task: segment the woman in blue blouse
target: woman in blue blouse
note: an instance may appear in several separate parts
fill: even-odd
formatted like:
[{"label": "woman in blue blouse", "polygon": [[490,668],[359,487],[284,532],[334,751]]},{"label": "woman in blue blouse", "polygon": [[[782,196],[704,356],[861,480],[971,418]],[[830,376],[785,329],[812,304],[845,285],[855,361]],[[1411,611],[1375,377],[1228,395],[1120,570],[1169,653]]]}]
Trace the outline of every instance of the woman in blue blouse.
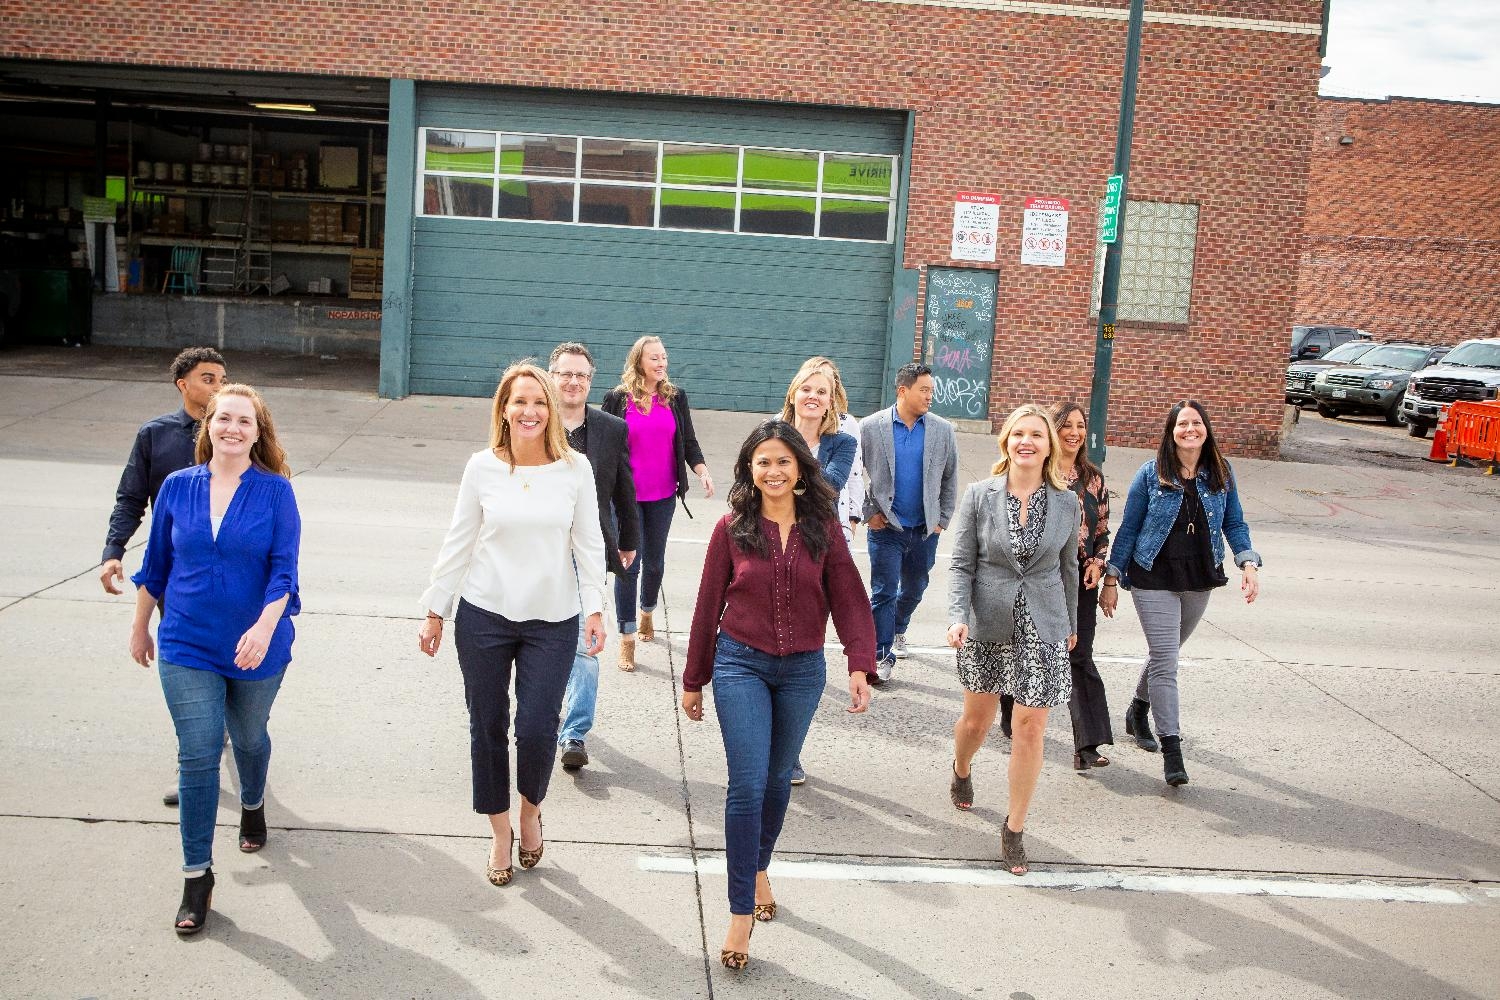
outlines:
[{"label": "woman in blue blouse", "polygon": [[[240,851],[250,853],[263,848],[267,834],[263,800],[271,748],[266,722],[290,658],[294,631],[291,619],[300,610],[297,577],[300,520],[285,456],[262,398],[248,385],[232,384],[222,387],[209,404],[196,441],[196,465],[168,476],[157,499],[143,565],[133,579],[138,588],[130,641],[131,657],[145,668],[156,657],[162,686],[178,737],[180,824],[186,880],[174,927],[180,936],[195,933],[205,927],[213,890],[212,845],[219,795],[219,764],[227,726],[241,785]],[[149,629],[151,611],[160,604],[163,610],[155,649]]]},{"label": "woman in blue blouse", "polygon": [[[1253,549],[1232,469],[1218,449],[1204,406],[1193,399],[1176,402],[1167,416],[1156,458],[1143,464],[1132,481],[1119,528],[1109,554],[1098,606],[1110,618],[1118,602],[1118,585],[1133,590],[1133,603],[1148,643],[1148,657],[1125,720],[1126,730],[1143,750],[1162,750],[1165,781],[1175,787],[1189,782],[1182,755],[1177,678],[1180,650],[1203,616],[1213,590],[1228,584],[1222,565],[1226,538],[1234,562],[1242,570],[1241,591],[1247,604],[1258,597],[1260,556]],[[1150,717],[1154,717],[1160,744],[1151,732]]]}]

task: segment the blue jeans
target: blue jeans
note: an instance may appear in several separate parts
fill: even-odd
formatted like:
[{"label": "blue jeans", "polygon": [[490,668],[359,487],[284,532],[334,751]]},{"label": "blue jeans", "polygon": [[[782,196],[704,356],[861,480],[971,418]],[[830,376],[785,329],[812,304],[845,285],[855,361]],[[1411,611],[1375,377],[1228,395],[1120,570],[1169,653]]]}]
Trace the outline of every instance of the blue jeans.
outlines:
[{"label": "blue jeans", "polygon": [[923,526],[901,529],[891,527],[867,532],[867,544],[871,567],[871,605],[876,630],[877,660],[884,659],[889,655],[894,635],[905,633],[928,585],[930,570],[934,564],[940,535],[935,532],[929,536]]},{"label": "blue jeans", "polygon": [[578,641],[563,701],[563,721],[558,737],[559,745],[570,740],[584,741],[594,724],[599,676],[599,657],[586,653],[585,623],[580,622]]},{"label": "blue jeans", "polygon": [[728,765],[728,784],[724,816],[730,913],[745,916],[753,912],[756,874],[768,867],[785,818],[791,791],[791,775],[827,680],[823,649],[778,657],[759,651],[720,633],[717,642],[712,688]]},{"label": "blue jeans", "polygon": [[516,789],[532,804],[542,804],[555,760],[562,698],[567,684],[580,625],[578,615],[558,623],[535,620],[515,622],[461,600],[455,615],[454,640],[469,710],[474,811],[489,815],[506,812],[511,806],[509,737],[511,725],[511,676],[515,676]]},{"label": "blue jeans", "polygon": [[252,809],[262,806],[272,745],[267,729],[269,714],[286,671],[254,681],[227,677],[211,670],[190,668],[159,660],[159,676],[178,740],[179,786],[179,820],[185,873],[210,868],[220,783],[220,765],[225,729],[229,734],[240,785],[241,806]]},{"label": "blue jeans", "polygon": [[637,587],[639,591],[640,611],[653,612],[657,606],[663,578],[666,546],[677,499],[673,496],[664,499],[637,503],[640,518],[641,536],[640,549],[625,574],[615,576],[614,588],[617,617],[621,636],[637,632]]}]

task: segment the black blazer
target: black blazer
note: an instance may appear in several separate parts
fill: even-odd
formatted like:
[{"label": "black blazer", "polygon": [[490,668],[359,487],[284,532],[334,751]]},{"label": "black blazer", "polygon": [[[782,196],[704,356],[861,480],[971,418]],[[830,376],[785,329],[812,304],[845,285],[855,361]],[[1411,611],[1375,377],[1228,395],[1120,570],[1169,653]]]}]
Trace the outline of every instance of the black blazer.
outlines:
[{"label": "black blazer", "polygon": [[[676,464],[677,495],[679,499],[685,498],[689,490],[689,468],[706,463],[695,434],[686,392],[680,387],[676,387],[676,393],[670,405],[676,422],[674,441]],[[616,387],[605,395],[601,407],[604,412],[623,420],[628,396],[623,387]],[[690,518],[691,513],[684,501],[683,508]]]},{"label": "black blazer", "polygon": [[585,407],[584,427],[586,438],[585,456],[593,469],[608,569],[618,575],[625,575],[626,569],[619,558],[619,551],[637,551],[639,547],[639,515],[629,458],[628,429],[624,420],[593,407]]}]

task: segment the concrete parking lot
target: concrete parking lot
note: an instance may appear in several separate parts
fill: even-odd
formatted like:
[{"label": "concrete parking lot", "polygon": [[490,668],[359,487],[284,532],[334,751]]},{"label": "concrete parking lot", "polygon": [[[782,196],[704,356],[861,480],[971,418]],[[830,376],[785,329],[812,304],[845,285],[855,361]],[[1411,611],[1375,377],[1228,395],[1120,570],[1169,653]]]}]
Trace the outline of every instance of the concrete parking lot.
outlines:
[{"label": "concrete parking lot", "polygon": [[[9,683],[0,690],[0,960],[6,997],[923,997],[1500,997],[1500,769],[1490,746],[1500,694],[1497,642],[1500,479],[1410,460],[1327,460],[1343,436],[1355,453],[1424,453],[1430,443],[1305,411],[1281,462],[1235,462],[1257,548],[1266,556],[1262,600],[1247,608],[1232,590],[1216,595],[1183,669],[1184,738],[1192,784],[1174,791],[1161,782],[1160,760],[1117,738],[1111,767],[1075,776],[1066,713],[1055,713],[1027,838],[1034,873],[1016,880],[998,866],[1006,745],[997,732],[975,763],[976,809],[964,815],[948,804],[947,773],[960,694],[944,635],[943,559],[910,634],[914,651],[865,717],[841,712],[842,658],[831,652],[829,686],[803,755],[811,780],[795,792],[773,877],[784,913],[753,936],[751,968],[734,975],[716,964],[727,912],[722,859],[723,753],[714,721],[692,724],[677,711],[677,686],[706,538],[723,504],[694,495],[672,526],[663,628],[631,676],[604,667],[590,768],[555,778],[546,805],[547,857],[503,891],[485,883],[486,825],[469,811],[466,717],[452,648],[430,661],[416,650],[417,602],[445,527],[465,457],[485,444],[488,400],[375,397],[370,363],[231,357],[231,376],[262,385],[292,458],[304,529],[296,658],[274,710],[268,848],[250,857],[235,851],[232,767],[224,771],[213,922],[200,938],[180,942],[169,928],[180,888],[176,813],[161,805],[175,750],[157,680],[127,658],[128,599],[105,596],[94,574],[118,473],[138,423],[176,405],[160,351],[0,351],[0,642]],[[1145,648],[1127,598],[1096,644],[1118,725]],[[720,486],[753,415],[710,411],[694,417]],[[961,481],[985,476],[996,447],[988,435],[961,434]],[[1112,448],[1105,472],[1119,494],[1146,453]]]}]

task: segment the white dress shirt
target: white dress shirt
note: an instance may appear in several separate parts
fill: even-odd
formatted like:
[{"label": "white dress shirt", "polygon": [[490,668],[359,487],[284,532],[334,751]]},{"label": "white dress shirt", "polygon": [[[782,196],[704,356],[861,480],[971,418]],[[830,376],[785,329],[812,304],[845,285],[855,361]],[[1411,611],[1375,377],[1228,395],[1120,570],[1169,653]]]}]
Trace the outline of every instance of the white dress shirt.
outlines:
[{"label": "white dress shirt", "polygon": [[431,574],[431,584],[423,596],[424,608],[450,618],[458,598],[514,622],[537,620],[558,623],[580,613],[585,617],[604,610],[605,560],[593,471],[585,456],[576,452],[548,465],[512,467],[487,449],[474,454],[465,466],[452,521]]}]

